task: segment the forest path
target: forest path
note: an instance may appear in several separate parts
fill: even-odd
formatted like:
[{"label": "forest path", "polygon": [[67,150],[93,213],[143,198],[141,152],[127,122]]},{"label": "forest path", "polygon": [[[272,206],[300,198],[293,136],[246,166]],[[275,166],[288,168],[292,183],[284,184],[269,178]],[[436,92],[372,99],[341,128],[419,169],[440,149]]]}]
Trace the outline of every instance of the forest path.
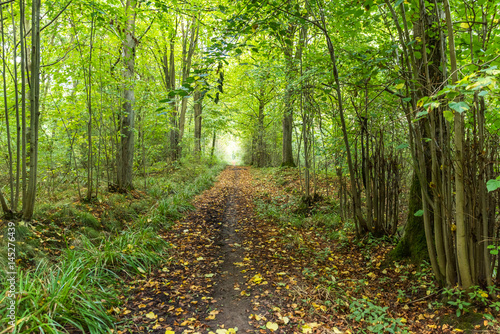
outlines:
[{"label": "forest path", "polygon": [[[165,234],[164,238],[173,245],[170,262],[165,268],[130,283],[130,291],[125,307],[127,326],[120,333],[226,333],[272,333],[266,326],[267,317],[258,315],[266,313],[275,304],[270,296],[265,299],[259,298],[269,294],[269,290],[264,292],[268,284],[254,267],[260,258],[252,246],[260,244],[250,234],[256,228],[253,216],[253,191],[249,168],[232,166],[223,171],[214,186],[196,198],[194,204],[196,209]],[[287,333],[287,331],[276,330],[277,333]],[[269,327],[274,328],[275,323],[270,323]],[[265,306],[267,311],[259,311]]]},{"label": "forest path", "polygon": [[[323,214],[316,223],[309,217],[298,220],[283,214],[289,210],[294,198],[267,172],[243,167],[229,166],[221,173],[213,187],[195,198],[194,203],[195,209],[161,236],[173,245],[164,267],[127,282],[129,289],[121,298],[125,303],[111,310],[120,318],[116,333],[193,334],[267,333],[280,334],[350,334],[366,332],[369,327],[375,332],[383,332],[382,326],[397,332],[430,333],[452,333],[454,329],[447,319],[455,311],[444,307],[435,310],[428,308],[436,286],[431,279],[429,267],[422,277],[413,264],[397,264],[388,268],[381,265],[386,255],[392,248],[391,244],[370,238],[354,242],[346,236],[331,239],[330,234],[338,233]],[[283,182],[292,194],[299,187],[293,184],[299,178],[291,171],[291,176]],[[256,219],[256,211],[269,219]],[[361,321],[354,319],[361,315]]]}]

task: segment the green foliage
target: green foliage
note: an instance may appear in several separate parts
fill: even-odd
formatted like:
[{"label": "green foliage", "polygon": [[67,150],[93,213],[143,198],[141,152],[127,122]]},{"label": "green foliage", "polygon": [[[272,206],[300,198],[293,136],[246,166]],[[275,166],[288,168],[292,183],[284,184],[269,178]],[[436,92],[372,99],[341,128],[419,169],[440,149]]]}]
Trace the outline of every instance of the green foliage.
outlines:
[{"label": "green foliage", "polygon": [[388,307],[381,307],[365,299],[356,299],[350,303],[349,308],[350,310],[349,319],[359,322],[363,322],[367,324],[366,330],[363,328],[361,332],[366,333],[408,333],[408,331],[401,319],[394,319],[387,314]]},{"label": "green foliage", "polygon": [[78,222],[84,226],[87,227],[95,229],[99,229],[101,225],[97,218],[94,217],[91,212],[87,212],[79,211],[81,212],[77,212],[76,216],[77,222]]},{"label": "green foliage", "polygon": [[[83,332],[94,333],[103,333],[114,326],[114,319],[106,310],[107,305],[101,300],[113,300],[112,295],[116,292],[109,288],[103,289],[106,276],[105,271],[96,271],[93,267],[90,259],[72,252],[68,252],[63,260],[56,264],[45,261],[41,262],[33,271],[27,271],[19,270],[17,274],[17,283],[19,291],[22,291],[22,295],[17,304],[17,333],[26,334],[41,331],[49,333],[55,333],[64,332],[63,328],[68,325]],[[0,295],[0,299],[4,300],[7,290],[7,283],[2,279],[2,289]],[[0,311],[1,322],[6,322],[7,309],[3,307]],[[3,329],[8,325],[4,323]]]},{"label": "green foliage", "polygon": [[152,195],[159,198],[157,207],[152,214],[153,220],[153,224],[157,224],[167,226],[171,224],[182,216],[186,212],[195,209],[191,203],[191,199],[198,194],[207,189],[213,184],[215,178],[225,166],[219,163],[211,167],[200,165],[201,170],[183,170],[183,176],[174,183],[171,178],[164,182],[160,182],[152,191]]},{"label": "green foliage", "polygon": [[499,187],[500,189],[500,177],[498,177],[495,179],[488,180],[486,185],[487,187],[488,192],[491,192],[497,190]]},{"label": "green foliage", "polygon": [[492,301],[490,296],[495,296],[499,291],[498,287],[492,286],[489,287],[489,293],[483,290],[478,286],[472,286],[468,292],[465,291],[457,287],[449,288],[444,288],[442,294],[448,299],[447,303],[456,309],[456,316],[460,317],[471,311],[471,307],[475,306],[482,307],[488,307],[498,312],[500,309],[500,303],[497,301]]},{"label": "green foliage", "polygon": [[116,272],[124,272],[128,274],[134,274],[143,273],[150,270],[152,266],[156,265],[161,262],[169,247],[169,243],[160,238],[152,228],[145,228],[136,232],[130,231],[126,231],[115,237],[109,237],[96,241],[90,239],[82,236],[76,246],[82,254],[92,260],[92,263],[95,268],[106,268]]}]

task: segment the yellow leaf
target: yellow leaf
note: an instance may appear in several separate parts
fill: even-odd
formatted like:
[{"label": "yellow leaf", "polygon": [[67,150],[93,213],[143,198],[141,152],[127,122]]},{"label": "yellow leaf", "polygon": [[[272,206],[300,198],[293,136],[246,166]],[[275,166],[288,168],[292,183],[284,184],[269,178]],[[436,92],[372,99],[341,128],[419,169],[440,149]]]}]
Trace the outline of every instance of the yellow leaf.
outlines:
[{"label": "yellow leaf", "polygon": [[303,325],[302,328],[302,332],[305,333],[312,333],[312,329],[313,328],[309,327],[309,325],[305,324],[307,325]]},{"label": "yellow leaf", "polygon": [[156,316],[153,312],[148,312],[150,313],[146,314],[146,317],[150,319],[155,319],[157,318],[157,314]]},{"label": "yellow leaf", "polygon": [[404,88],[405,84],[403,83],[401,83],[395,86],[395,88],[399,90],[400,89]]},{"label": "yellow leaf", "polygon": [[164,334],[175,334],[175,331],[170,330],[166,330]]},{"label": "yellow leaf", "polygon": [[141,308],[145,308],[147,306],[145,304],[141,304],[137,307]]},{"label": "yellow leaf", "polygon": [[146,273],[142,268],[138,267],[137,268],[140,273],[146,274],[144,273]]},{"label": "yellow leaf", "polygon": [[272,331],[276,331],[279,327],[277,323],[269,322],[266,323],[266,328]]},{"label": "yellow leaf", "polygon": [[263,279],[261,275],[260,274],[256,274],[251,280],[256,284],[260,284],[261,283]]},{"label": "yellow leaf", "polygon": [[460,27],[465,29],[469,28],[469,24],[464,22],[465,23],[461,23],[460,26]]}]

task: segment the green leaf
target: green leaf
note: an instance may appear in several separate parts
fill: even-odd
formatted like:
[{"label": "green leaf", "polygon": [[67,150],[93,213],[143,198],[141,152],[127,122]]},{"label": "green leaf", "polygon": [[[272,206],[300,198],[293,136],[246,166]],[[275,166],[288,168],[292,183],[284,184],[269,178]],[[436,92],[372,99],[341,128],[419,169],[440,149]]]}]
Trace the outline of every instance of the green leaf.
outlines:
[{"label": "green leaf", "polygon": [[448,106],[457,112],[462,113],[465,111],[470,109],[470,108],[465,102],[461,101],[462,102],[450,102]]},{"label": "green leaf", "polygon": [[418,112],[416,115],[417,118],[423,116],[427,115],[428,113],[428,111],[427,110],[423,110],[423,111]]},{"label": "green leaf", "polygon": [[453,121],[454,117],[454,116],[453,112],[449,110],[445,110],[443,113],[443,115],[447,121],[451,123]]},{"label": "green leaf", "polygon": [[399,145],[396,147],[396,151],[397,150],[403,149],[409,147],[409,144],[407,143],[403,143]]},{"label": "green leaf", "polygon": [[415,50],[414,55],[416,59],[421,59],[422,57],[422,56],[421,52],[417,51],[416,52]]},{"label": "green leaf", "polygon": [[414,213],[414,216],[418,217],[423,216],[424,212],[421,208],[419,211],[418,209],[418,211]]},{"label": "green leaf", "polygon": [[500,180],[496,179],[492,179],[486,182],[488,183],[486,184],[488,192],[491,192],[497,190],[499,187],[500,189]]}]

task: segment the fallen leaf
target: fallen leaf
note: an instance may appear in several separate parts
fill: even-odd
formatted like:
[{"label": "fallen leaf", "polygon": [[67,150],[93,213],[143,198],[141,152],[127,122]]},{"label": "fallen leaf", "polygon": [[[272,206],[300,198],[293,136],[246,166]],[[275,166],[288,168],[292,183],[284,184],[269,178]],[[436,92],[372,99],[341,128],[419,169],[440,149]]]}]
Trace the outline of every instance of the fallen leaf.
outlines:
[{"label": "fallen leaf", "polygon": [[153,312],[148,312],[150,313],[146,314],[146,317],[150,319],[155,319],[157,318],[157,314],[156,316]]},{"label": "fallen leaf", "polygon": [[266,328],[272,331],[276,331],[279,327],[277,323],[269,322],[266,323]]}]

